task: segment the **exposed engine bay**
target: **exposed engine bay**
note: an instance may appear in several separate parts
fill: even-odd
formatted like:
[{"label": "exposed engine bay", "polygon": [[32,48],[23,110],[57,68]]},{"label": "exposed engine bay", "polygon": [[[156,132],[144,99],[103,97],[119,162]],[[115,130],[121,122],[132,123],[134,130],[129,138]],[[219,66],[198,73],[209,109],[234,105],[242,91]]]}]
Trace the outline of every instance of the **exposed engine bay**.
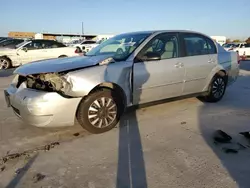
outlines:
[{"label": "exposed engine bay", "polygon": [[26,82],[27,89],[28,88],[40,90],[51,92],[57,92],[62,90],[63,88],[66,82],[66,81],[63,77],[64,74],[54,73],[45,73],[43,74],[29,75],[25,77],[26,76],[19,75],[17,86],[17,88],[24,82]]},{"label": "exposed engine bay", "polygon": [[[81,67],[60,72],[37,73],[31,74],[18,74],[18,76],[15,82],[17,88],[19,88],[22,83],[25,83],[25,87],[32,89],[49,92],[56,92],[60,94],[65,97],[81,97],[85,95],[89,92],[89,89],[93,89],[99,82],[99,81],[95,84],[93,86],[88,83],[88,79],[85,79],[79,71],[83,69],[89,68],[95,66],[105,66],[111,63],[115,62],[113,58],[109,57],[102,60],[97,64],[88,66],[86,67]],[[104,75],[107,71],[106,66],[102,69],[105,70],[103,73]],[[100,81],[101,84],[103,80],[102,81]],[[95,83],[95,81],[92,82]]]}]

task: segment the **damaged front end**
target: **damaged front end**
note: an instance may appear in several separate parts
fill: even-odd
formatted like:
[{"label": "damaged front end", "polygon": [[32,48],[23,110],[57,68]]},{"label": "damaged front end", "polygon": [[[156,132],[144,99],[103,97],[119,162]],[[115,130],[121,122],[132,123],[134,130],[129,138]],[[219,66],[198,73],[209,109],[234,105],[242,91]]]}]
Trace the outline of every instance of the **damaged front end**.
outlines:
[{"label": "damaged front end", "polygon": [[[111,63],[115,63],[114,62],[113,58],[106,58],[99,62],[95,65],[85,67],[77,68],[72,70],[68,70],[60,72],[37,73],[28,75],[18,74],[18,78],[16,78],[16,87],[19,88],[21,84],[25,83],[25,86],[28,88],[38,90],[49,92],[56,92],[65,97],[81,97],[88,93],[87,91],[93,87],[94,87],[96,83],[91,84],[90,85],[88,80],[86,80],[86,77],[82,76],[83,74],[78,72],[82,70],[82,69],[89,68],[94,66],[102,69],[104,69],[97,72],[102,72],[104,73],[105,68],[101,66],[109,65],[107,64]],[[100,80],[96,80],[98,84]],[[86,76],[87,75],[89,74],[85,72]]]},{"label": "damaged front end", "polygon": [[24,76],[20,75],[18,77],[18,81],[16,87],[18,88],[21,84],[25,82],[27,87],[27,88],[45,91],[50,92],[62,92],[62,90],[65,84],[67,84],[66,81],[63,76],[65,74],[53,73],[45,73],[41,74],[37,74]]}]

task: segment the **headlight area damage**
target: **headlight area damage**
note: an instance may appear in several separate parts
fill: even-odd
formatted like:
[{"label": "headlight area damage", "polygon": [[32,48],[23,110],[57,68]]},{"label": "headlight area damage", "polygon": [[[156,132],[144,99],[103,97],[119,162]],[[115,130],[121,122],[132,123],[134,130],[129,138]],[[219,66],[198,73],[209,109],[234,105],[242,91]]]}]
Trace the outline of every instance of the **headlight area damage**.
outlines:
[{"label": "headlight area damage", "polygon": [[56,92],[65,97],[81,97],[85,95],[85,87],[89,87],[88,81],[80,78],[81,77],[71,75],[71,77],[68,73],[78,70],[88,68],[95,66],[100,66],[109,64],[114,62],[113,58],[106,58],[98,63],[98,64],[90,66],[78,68],[72,70],[68,70],[60,72],[40,73],[31,74],[27,75],[23,75],[17,72],[18,76],[17,82],[16,83],[16,87],[19,88],[22,83],[26,83],[25,84],[27,88],[39,90],[49,92]]},{"label": "headlight area damage", "polygon": [[69,84],[63,76],[67,73],[43,73],[41,74],[37,74],[24,76],[20,75],[18,77],[18,81],[16,87],[18,88],[24,82],[26,83],[26,87],[32,89],[40,90],[50,92],[57,92],[60,94],[66,95],[65,94],[63,89],[67,86],[67,89]]}]

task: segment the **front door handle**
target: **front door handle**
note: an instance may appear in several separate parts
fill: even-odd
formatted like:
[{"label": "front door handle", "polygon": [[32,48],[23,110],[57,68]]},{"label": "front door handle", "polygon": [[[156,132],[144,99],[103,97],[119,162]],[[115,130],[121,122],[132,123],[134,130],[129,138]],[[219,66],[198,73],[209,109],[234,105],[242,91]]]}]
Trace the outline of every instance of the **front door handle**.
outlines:
[{"label": "front door handle", "polygon": [[214,63],[214,60],[208,60],[208,63]]},{"label": "front door handle", "polygon": [[184,65],[185,64],[179,62],[175,64],[175,67],[178,68],[182,68]]}]

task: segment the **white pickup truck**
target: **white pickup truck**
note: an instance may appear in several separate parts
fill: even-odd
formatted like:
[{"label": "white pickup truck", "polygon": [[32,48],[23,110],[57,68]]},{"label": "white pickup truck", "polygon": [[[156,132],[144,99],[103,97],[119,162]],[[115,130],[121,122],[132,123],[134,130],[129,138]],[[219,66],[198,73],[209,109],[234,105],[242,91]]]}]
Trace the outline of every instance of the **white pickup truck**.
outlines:
[{"label": "white pickup truck", "polygon": [[233,50],[234,51],[238,52],[236,51],[238,51],[240,57],[241,56],[250,57],[250,43],[240,43],[240,44],[236,46]]},{"label": "white pickup truck", "polygon": [[76,49],[75,47],[68,47],[61,43],[56,41],[50,40],[44,40],[36,39],[34,40],[26,41],[10,48],[1,48],[0,51],[0,69],[7,69],[11,67],[15,67],[24,64],[36,61],[54,58],[56,58],[78,56],[80,55]]},{"label": "white pickup truck", "polygon": [[99,43],[93,40],[85,40],[81,42],[81,43],[73,45],[74,47],[78,48],[82,51],[88,52],[89,51],[93,48],[99,45]]}]

